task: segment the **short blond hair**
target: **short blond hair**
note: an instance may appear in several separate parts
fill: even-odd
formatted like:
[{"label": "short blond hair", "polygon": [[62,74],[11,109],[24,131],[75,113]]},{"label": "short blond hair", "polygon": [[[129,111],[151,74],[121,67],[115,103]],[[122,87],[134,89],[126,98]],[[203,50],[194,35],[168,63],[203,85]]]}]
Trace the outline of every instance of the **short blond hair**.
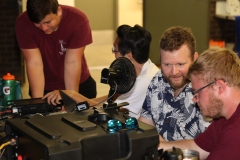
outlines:
[{"label": "short blond hair", "polygon": [[212,81],[222,79],[225,83],[226,81],[229,86],[240,88],[240,62],[239,58],[237,54],[231,50],[224,48],[214,47],[216,48],[210,48],[201,53],[195,62],[191,65],[189,69],[188,76],[193,75],[197,76],[202,78],[205,83],[209,83]]}]

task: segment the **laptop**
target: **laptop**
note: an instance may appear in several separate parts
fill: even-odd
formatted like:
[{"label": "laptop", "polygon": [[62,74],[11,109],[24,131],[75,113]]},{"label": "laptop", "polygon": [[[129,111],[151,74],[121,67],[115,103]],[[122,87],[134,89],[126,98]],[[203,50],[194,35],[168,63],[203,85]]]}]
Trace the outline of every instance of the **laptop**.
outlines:
[{"label": "laptop", "polygon": [[63,91],[61,90],[59,90],[61,96],[65,109],[67,112],[71,112],[75,111],[76,105],[77,104],[75,100],[74,100]]}]

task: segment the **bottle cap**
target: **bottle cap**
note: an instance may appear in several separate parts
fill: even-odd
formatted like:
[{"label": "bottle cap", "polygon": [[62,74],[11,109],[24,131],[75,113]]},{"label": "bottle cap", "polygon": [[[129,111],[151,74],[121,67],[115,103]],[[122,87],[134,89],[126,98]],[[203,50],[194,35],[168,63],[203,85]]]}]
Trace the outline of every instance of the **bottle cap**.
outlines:
[{"label": "bottle cap", "polygon": [[5,80],[14,80],[15,79],[14,75],[9,74],[11,73],[6,73],[8,74],[4,75],[2,79]]}]

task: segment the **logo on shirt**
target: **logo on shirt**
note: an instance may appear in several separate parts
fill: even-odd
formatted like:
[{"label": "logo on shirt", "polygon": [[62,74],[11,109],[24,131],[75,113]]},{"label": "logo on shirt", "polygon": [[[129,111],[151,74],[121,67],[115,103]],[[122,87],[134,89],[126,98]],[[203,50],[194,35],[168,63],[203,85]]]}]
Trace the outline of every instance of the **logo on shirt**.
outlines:
[{"label": "logo on shirt", "polygon": [[59,40],[60,48],[61,46],[61,51],[59,52],[61,56],[62,55],[66,52],[66,48],[63,47],[63,44],[67,44],[62,40]]}]

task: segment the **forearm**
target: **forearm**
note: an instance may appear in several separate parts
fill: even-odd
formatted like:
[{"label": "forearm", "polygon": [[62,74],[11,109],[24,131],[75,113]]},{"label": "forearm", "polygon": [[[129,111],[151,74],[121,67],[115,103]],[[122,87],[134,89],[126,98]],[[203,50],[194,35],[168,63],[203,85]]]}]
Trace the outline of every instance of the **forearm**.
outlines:
[{"label": "forearm", "polygon": [[22,53],[24,57],[26,63],[26,67],[29,84],[31,90],[32,98],[38,98],[43,96],[44,92],[45,80],[43,68],[43,64],[41,54],[38,48],[30,49],[23,49],[21,48]]},{"label": "forearm", "polygon": [[64,76],[65,86],[66,90],[73,90],[77,92],[79,92],[79,83],[81,78],[82,60],[84,52],[85,46],[80,48],[74,49],[67,49],[64,62]]},{"label": "forearm", "polygon": [[100,102],[106,100],[107,101],[108,96],[106,95],[104,96],[91,99],[92,100],[98,102]]},{"label": "forearm", "polygon": [[81,73],[81,63],[77,62],[67,62],[69,63],[65,63],[64,72],[64,76],[65,86],[66,90],[73,90],[77,92],[79,92],[79,85]]},{"label": "forearm", "polygon": [[193,143],[195,144],[193,140],[181,140],[177,141],[160,141],[158,148],[161,149],[168,150],[166,149],[171,149],[173,147],[180,148],[184,149],[182,148],[194,149],[194,147]]},{"label": "forearm", "polygon": [[44,79],[43,66],[41,65],[37,66],[39,65],[27,65],[27,75],[29,83],[29,84],[31,91],[31,96],[32,98],[36,98],[43,97],[44,91],[44,86],[45,84]]}]

